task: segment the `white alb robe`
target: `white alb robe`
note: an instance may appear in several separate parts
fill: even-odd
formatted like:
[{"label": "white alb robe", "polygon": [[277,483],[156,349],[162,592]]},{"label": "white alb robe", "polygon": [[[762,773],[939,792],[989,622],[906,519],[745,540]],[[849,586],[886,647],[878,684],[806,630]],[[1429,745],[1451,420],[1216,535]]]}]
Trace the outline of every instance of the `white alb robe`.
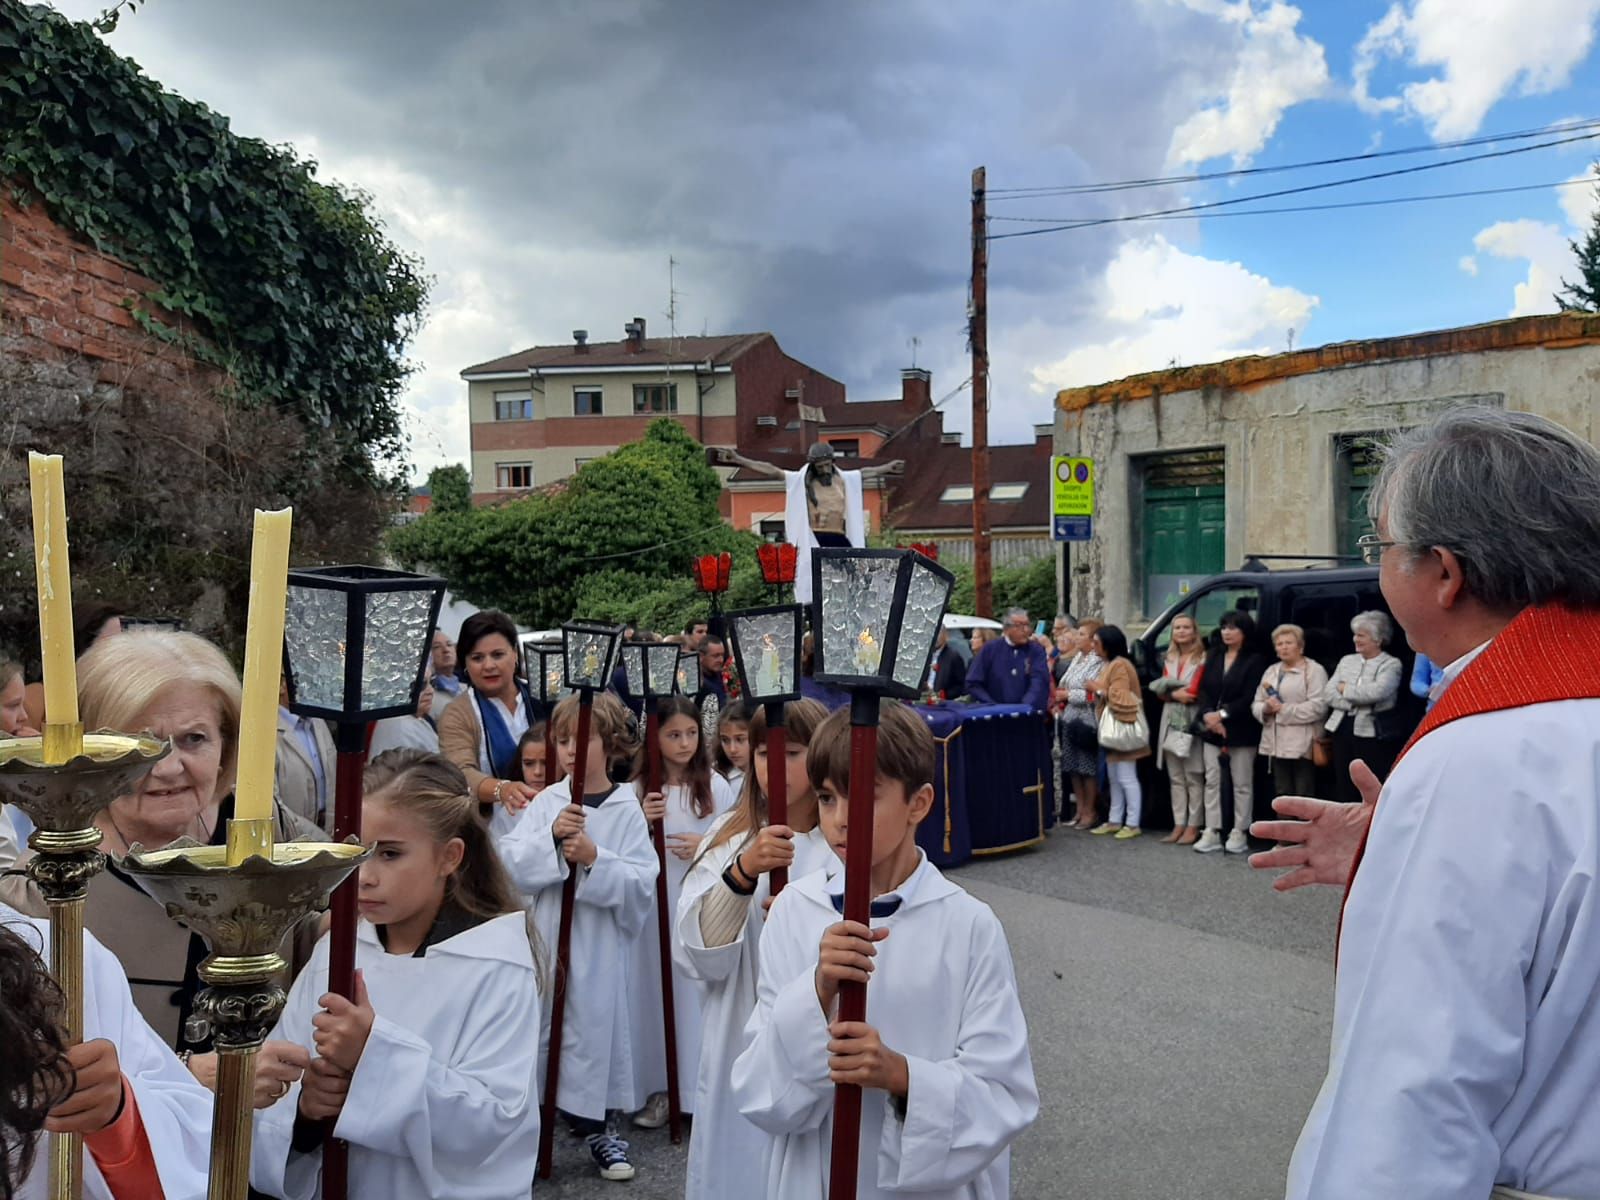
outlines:
[{"label": "white alb robe", "polygon": [[[795,589],[796,603],[807,604],[812,600],[810,554],[817,541],[810,524],[810,512],[805,489],[805,469],[783,472],[785,485],[785,540],[797,547]],[[864,547],[866,543],[862,477],[862,471],[836,469],[843,483],[845,492],[845,534],[852,547]]]},{"label": "white alb robe", "polygon": [[[533,1183],[539,1128],[536,1049],[542,1004],[524,912],[495,917],[426,948],[422,957],[386,953],[369,922],[358,922],[356,956],[376,1018],[334,1129],[349,1144],[349,1194],[352,1200],[525,1200]],[[251,1183],[258,1190],[288,1200],[317,1200],[321,1193],[321,1148],[300,1154],[290,1145],[301,1087],[297,1081],[275,1104],[255,1114]],[[272,1038],[296,1042],[315,1054],[312,1021],[328,988],[329,935],[324,935],[293,987]]]},{"label": "white alb robe", "polygon": [[[206,1195],[209,1175],[209,1151],[213,1098],[139,1014],[120,962],[87,931],[84,936],[84,1040],[109,1040],[116,1048],[120,1069],[132,1088],[166,1200],[199,1200]],[[0,919],[49,961],[48,923],[0,904]],[[42,1135],[30,1175],[21,1184],[17,1200],[44,1200],[48,1193],[48,1135]],[[90,1200],[112,1200],[112,1195],[88,1150],[84,1154],[84,1196]]]},{"label": "white alb robe", "polygon": [[[597,807],[587,808],[585,830],[598,849],[593,867],[579,867],[573,916],[557,1100],[559,1109],[584,1118],[603,1119],[608,1109],[625,1109],[634,1103],[635,1089],[628,1000],[635,941],[641,934],[650,913],[658,864],[638,796],[629,785],[620,785]],[[562,886],[569,868],[550,830],[557,814],[571,803],[570,780],[563,779],[540,792],[498,839],[498,848],[513,881],[531,905],[537,927],[554,962],[558,939]],[[548,1014],[540,1034],[542,1087],[549,1029]]]},{"label": "white alb robe", "polygon": [[[666,1090],[666,1063],[660,977],[660,945],[656,909],[656,890],[652,888],[650,910],[641,933],[634,943],[634,955],[630,978],[630,1030],[634,1053],[635,1094],[633,1108],[642,1108],[651,1094]],[[697,1076],[702,1040],[701,996],[691,980],[675,972],[673,982],[675,1029],[681,1109],[684,1113],[696,1113],[694,1083]],[[663,793],[667,809],[663,822],[664,835],[685,833],[704,836],[717,818],[731,807],[737,798],[722,775],[711,773],[712,812],[703,818],[694,813],[688,788],[680,786],[667,787]],[[669,843],[665,861],[669,928],[690,863],[673,855]],[[643,795],[643,783],[636,780],[635,795]]]},{"label": "white alb robe", "polygon": [[1292,1157],[1287,1193],[1290,1200],[1391,1196],[1415,1200],[1461,1200],[1487,1196],[1494,1182],[1553,1197],[1600,1197],[1600,699],[1561,701],[1458,718],[1428,734],[1404,755],[1386,784],[1347,904],[1339,952],[1333,1036],[1328,1072]]},{"label": "white alb robe", "polygon": [[[874,1090],[864,1096],[858,1181],[860,1200],[909,1195],[939,1200],[1006,1197],[1009,1193],[1009,1145],[1037,1117],[1038,1097],[1009,948],[1001,924],[990,909],[944,878],[919,851],[919,866],[899,890],[901,908],[873,924],[891,932],[878,946],[866,1017],[886,1045],[907,1057],[910,1077],[906,1115],[895,1115],[887,1093]],[[819,1200],[827,1194],[834,1094],[828,1071],[828,1024],[816,997],[814,975],[822,934],[841,919],[829,896],[843,892],[843,865],[837,864],[790,885],[773,905],[762,939],[758,1003],[748,1025],[749,1044],[733,1065],[733,1090],[744,1115],[772,1136],[764,1187],[751,1190],[771,1200]]]},{"label": "white alb robe", "polygon": [[[700,927],[701,904],[712,889],[723,887],[721,877],[748,839],[737,836],[715,847],[693,864],[683,884],[676,911],[673,942],[674,966],[681,976],[696,981],[702,994],[702,1042],[686,1180],[685,1200],[751,1200],[751,1183],[762,1176],[769,1136],[742,1115],[730,1088],[733,1063],[746,1044],[746,1027],[756,1004],[760,939],[767,915],[763,906],[770,893],[770,876],[761,874],[743,926],[732,943],[706,948]],[[790,878],[793,883],[837,860],[819,829],[795,836]],[[711,840],[733,815],[719,817],[705,835]]]}]

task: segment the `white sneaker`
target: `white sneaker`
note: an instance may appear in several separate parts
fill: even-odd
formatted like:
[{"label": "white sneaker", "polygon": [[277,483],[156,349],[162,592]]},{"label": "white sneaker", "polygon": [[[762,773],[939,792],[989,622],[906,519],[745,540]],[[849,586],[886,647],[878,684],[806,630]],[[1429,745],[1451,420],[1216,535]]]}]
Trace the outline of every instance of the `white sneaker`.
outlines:
[{"label": "white sneaker", "polygon": [[670,1115],[669,1101],[666,1092],[656,1092],[649,1097],[645,1106],[633,1118],[633,1123],[637,1128],[652,1129],[660,1128],[668,1123]]},{"label": "white sneaker", "polygon": [[1193,847],[1194,851],[1203,854],[1217,852],[1223,848],[1222,839],[1216,831],[1207,829],[1195,843]]},{"label": "white sneaker", "polygon": [[1250,848],[1247,834],[1241,829],[1234,829],[1230,834],[1224,848],[1228,854],[1240,854],[1249,852]]}]

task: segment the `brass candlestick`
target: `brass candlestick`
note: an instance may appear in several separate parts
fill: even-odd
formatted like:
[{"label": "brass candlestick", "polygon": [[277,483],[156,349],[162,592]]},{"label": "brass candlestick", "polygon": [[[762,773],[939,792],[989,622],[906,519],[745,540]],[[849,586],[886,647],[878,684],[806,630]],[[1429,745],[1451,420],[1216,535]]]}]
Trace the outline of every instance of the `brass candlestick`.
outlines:
[{"label": "brass candlestick", "polygon": [[[84,999],[83,962],[84,904],[92,877],[104,868],[104,854],[98,849],[102,834],[93,824],[93,816],[131,788],[171,747],[150,735],[132,736],[106,732],[84,735],[80,725],[47,725],[43,737],[0,740],[0,798],[24,812],[36,827],[27,844],[36,852],[26,865],[27,876],[38,887],[48,906],[51,967],[65,998],[65,1033],[69,1045],[82,1040]],[[81,1134],[51,1135],[49,1169],[51,1200],[77,1200],[82,1195],[83,1167]]]},{"label": "brass candlestick", "polygon": [[[146,853],[134,846],[123,862],[123,870],[164,907],[168,917],[201,935],[211,952],[198,968],[206,987],[196,999],[196,1013],[211,1022],[218,1057],[208,1200],[245,1200],[251,1159],[254,1058],[281,1012],[287,996],[276,980],[287,965],[278,951],[289,932],[324,903],[329,892],[368,857],[369,851],[358,843],[270,843],[270,819],[265,824],[271,857],[254,853],[235,866],[228,866],[228,849],[182,839],[163,850]],[[243,840],[257,822],[231,822],[230,841]]]}]

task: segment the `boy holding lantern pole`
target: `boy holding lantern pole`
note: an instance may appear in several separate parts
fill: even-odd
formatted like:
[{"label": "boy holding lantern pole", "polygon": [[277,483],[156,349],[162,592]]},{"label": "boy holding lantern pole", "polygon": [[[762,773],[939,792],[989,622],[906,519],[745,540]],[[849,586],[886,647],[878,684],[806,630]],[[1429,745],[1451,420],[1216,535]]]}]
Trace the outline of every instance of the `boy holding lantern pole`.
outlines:
[{"label": "boy holding lantern pole", "polygon": [[[991,910],[942,876],[915,845],[916,828],[932,806],[935,747],[927,725],[900,703],[884,702],[879,727],[872,820],[866,829],[852,830],[847,812],[851,733],[849,712],[834,712],[818,729],[808,749],[808,770],[817,798],[820,827],[839,861],[791,884],[774,903],[762,938],[758,1001],[747,1028],[750,1043],[734,1064],[732,1084],[743,1115],[772,1136],[762,1194],[777,1200],[810,1200],[827,1196],[836,1085],[864,1088],[856,1179],[858,1196],[1001,1197],[1009,1194],[1009,1145],[1037,1117],[1038,1101],[1024,1020],[1005,934]],[[842,920],[845,854],[851,836],[871,838],[872,927]],[[867,1022],[839,1021],[836,1014],[840,984],[869,981]]]}]

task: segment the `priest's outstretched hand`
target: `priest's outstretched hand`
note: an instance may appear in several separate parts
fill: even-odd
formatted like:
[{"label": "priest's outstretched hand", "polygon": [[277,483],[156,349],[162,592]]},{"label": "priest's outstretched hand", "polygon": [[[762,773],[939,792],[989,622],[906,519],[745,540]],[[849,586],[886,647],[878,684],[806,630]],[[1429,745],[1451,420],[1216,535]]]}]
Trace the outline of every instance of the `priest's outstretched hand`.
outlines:
[{"label": "priest's outstretched hand", "polygon": [[72,1092],[52,1108],[46,1118],[45,1129],[53,1133],[93,1134],[112,1124],[121,1113],[124,1099],[124,1083],[115,1046],[108,1040],[96,1039],[69,1047],[66,1060],[74,1072],[75,1084]]},{"label": "priest's outstretched hand", "polygon": [[349,1073],[353,1073],[364,1049],[376,1015],[369,1001],[362,971],[358,970],[354,974],[353,1000],[331,992],[323,995],[319,1002],[322,1009],[312,1020],[314,1030],[313,1039],[318,1055]]},{"label": "priest's outstretched hand", "polygon": [[1345,804],[1306,797],[1286,796],[1273,800],[1273,810],[1290,820],[1256,821],[1250,831],[1257,838],[1289,844],[1251,855],[1249,862],[1252,867],[1265,870],[1288,869],[1272,883],[1275,890],[1286,891],[1312,884],[1347,885],[1359,850],[1383,785],[1362,760],[1352,762],[1349,775],[1363,798],[1360,804]]}]

